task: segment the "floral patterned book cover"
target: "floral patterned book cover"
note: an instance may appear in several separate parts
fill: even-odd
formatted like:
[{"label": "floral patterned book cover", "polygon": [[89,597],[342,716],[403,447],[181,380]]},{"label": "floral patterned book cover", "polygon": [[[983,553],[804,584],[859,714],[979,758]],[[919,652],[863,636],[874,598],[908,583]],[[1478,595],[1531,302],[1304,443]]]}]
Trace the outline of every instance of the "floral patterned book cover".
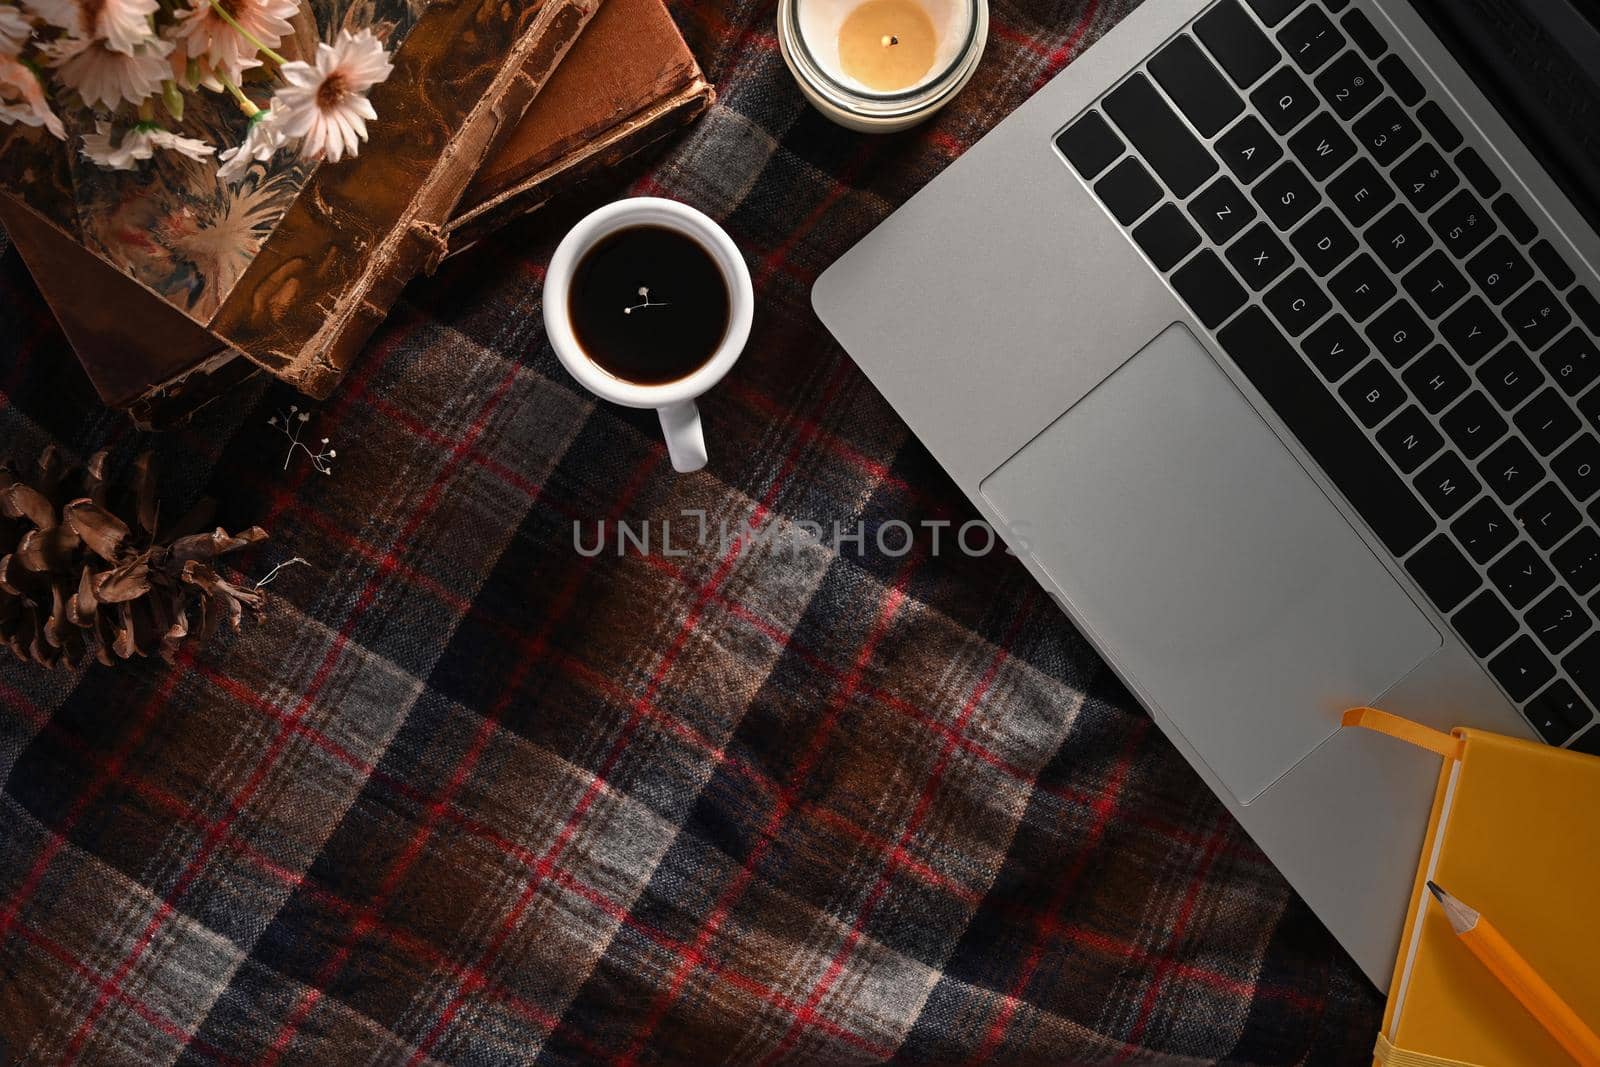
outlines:
[{"label": "floral patterned book cover", "polygon": [[405,282],[439,255],[437,232],[500,131],[515,122],[591,16],[599,0],[0,0],[0,185],[77,242],[212,333],[221,348],[232,347],[313,395],[326,395]]}]

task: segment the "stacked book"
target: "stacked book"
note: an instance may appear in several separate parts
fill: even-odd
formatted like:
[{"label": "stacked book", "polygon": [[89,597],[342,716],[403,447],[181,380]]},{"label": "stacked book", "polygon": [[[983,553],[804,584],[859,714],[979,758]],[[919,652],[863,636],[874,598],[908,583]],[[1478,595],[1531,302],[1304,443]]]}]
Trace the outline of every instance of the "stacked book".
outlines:
[{"label": "stacked book", "polygon": [[[417,115],[416,120],[379,122],[359,158],[248,182],[231,191],[203,175],[144,174],[134,192],[89,170],[40,130],[13,126],[0,142],[0,218],[103,401],[148,428],[172,425],[249,377],[269,372],[316,399],[331,393],[407,282],[482,237],[692,120],[708,107],[714,94],[660,0],[531,0],[493,7],[511,16],[486,30],[482,7],[437,0],[427,5],[396,51],[397,76],[379,88],[394,99],[374,101],[381,115]],[[465,32],[475,47],[455,45]]]}]

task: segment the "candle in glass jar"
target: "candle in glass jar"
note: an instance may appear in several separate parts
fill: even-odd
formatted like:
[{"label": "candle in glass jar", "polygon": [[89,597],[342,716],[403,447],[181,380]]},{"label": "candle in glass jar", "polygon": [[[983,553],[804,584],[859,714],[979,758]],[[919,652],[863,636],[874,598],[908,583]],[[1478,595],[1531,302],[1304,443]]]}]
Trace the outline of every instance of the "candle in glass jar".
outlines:
[{"label": "candle in glass jar", "polygon": [[929,83],[949,66],[966,41],[964,31],[970,19],[970,4],[955,0],[806,0],[799,4],[799,31],[822,70],[845,87],[875,94],[897,94],[913,91]]}]

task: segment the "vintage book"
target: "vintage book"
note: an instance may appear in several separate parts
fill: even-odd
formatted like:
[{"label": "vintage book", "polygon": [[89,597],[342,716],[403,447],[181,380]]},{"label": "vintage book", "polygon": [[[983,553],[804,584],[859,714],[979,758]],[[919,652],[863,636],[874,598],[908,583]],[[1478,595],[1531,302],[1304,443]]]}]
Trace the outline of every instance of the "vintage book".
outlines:
[{"label": "vintage book", "polygon": [[499,149],[476,174],[462,198],[462,205],[446,228],[452,255],[513,218],[532,212],[553,197],[617,163],[699,116],[712,102],[715,95],[661,0],[606,0],[543,92]]},{"label": "vintage book", "polygon": [[1374,1061],[1381,1065],[1459,1063],[1499,1067],[1543,1067],[1570,1061],[1558,1043],[1465,946],[1425,887],[1430,879],[1483,912],[1560,996],[1591,1026],[1600,1025],[1600,913],[1595,906],[1600,867],[1600,757],[1467,728],[1445,733],[1367,708],[1346,712],[1345,724],[1376,730],[1434,751],[1444,757]]},{"label": "vintage book", "polygon": [[[510,219],[535,210],[550,198],[618,162],[697,117],[711,102],[714,95],[661,0],[605,0],[525,115],[482,166],[445,229],[451,255]],[[60,233],[23,218],[0,196],[0,223],[11,232],[45,297],[55,311],[103,401],[126,409],[141,427],[170,425],[257,371],[256,365],[206,332],[184,344],[183,324],[168,322],[174,342],[165,351],[145,352],[107,342],[107,310],[78,299],[85,274],[108,268]]]},{"label": "vintage book", "polygon": [[[165,309],[117,310],[144,329],[103,332],[116,321],[66,327],[71,337],[111,346],[111,371],[90,373],[97,386],[126,382],[132,365],[150,358],[157,369],[209,336],[213,355],[233,350],[316,398],[329,394],[406,282],[445,254],[444,228],[471,178],[521,116],[592,16],[598,0],[363,0],[309,0],[302,10],[325,37],[337,28],[373,27],[393,48],[394,72],[370,94],[379,116],[360,155],[336,164],[307,164],[285,151],[235,184],[217,179],[214,166],[166,152],[134,171],[105,171],[80,158],[73,146],[26,127],[8,127],[0,139],[0,187],[15,194],[5,209],[7,228],[38,231],[18,249],[40,278],[68,273],[80,279],[60,319],[95,318],[78,296],[112,270],[137,287],[116,286],[130,300],[164,302]],[[190,97],[181,131],[220,146],[239,142],[245,117],[223,94],[204,93]],[[88,109],[57,101],[71,132],[94,120]],[[147,327],[163,319],[171,323],[180,341]],[[164,311],[175,310],[194,330],[183,326]]]}]

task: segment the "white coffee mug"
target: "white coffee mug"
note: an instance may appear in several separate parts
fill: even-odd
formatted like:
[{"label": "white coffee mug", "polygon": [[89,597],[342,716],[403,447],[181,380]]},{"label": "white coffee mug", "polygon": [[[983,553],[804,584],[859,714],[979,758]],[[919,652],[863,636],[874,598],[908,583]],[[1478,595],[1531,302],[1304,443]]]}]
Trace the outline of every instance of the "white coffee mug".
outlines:
[{"label": "white coffee mug", "polygon": [[[661,198],[642,197],[619,200],[596,210],[576,225],[560,243],[548,268],[543,295],[545,330],[559,360],[577,381],[599,397],[628,407],[657,409],[673,467],[680,472],[696,471],[707,463],[707,453],[700,416],[694,400],[720,381],[739,357],[748,339],[754,312],[753,286],[745,260],[729,235],[707,215],[685,204]],[[643,384],[618,378],[594,363],[576,340],[569,312],[569,292],[574,272],[586,253],[602,239],[624,228],[649,225],[670,229],[691,238],[714,259],[721,273],[729,294],[729,322],[721,342],[708,361],[683,378],[661,384]]]}]

